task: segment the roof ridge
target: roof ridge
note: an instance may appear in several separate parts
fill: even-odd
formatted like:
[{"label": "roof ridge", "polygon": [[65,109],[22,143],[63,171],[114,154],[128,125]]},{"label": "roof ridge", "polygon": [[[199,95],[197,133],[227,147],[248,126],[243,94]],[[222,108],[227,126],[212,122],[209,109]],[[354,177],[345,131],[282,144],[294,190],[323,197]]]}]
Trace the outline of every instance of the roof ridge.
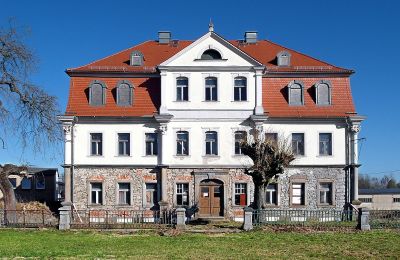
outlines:
[{"label": "roof ridge", "polygon": [[153,41],[155,40],[147,40],[143,42],[138,44],[122,50],[116,53],[112,54],[100,59],[95,60],[87,64],[77,67],[66,69],[69,70],[75,70],[83,68],[91,65],[95,63],[109,58],[115,56],[128,50],[131,49],[135,48],[141,45],[143,45],[149,42]]}]

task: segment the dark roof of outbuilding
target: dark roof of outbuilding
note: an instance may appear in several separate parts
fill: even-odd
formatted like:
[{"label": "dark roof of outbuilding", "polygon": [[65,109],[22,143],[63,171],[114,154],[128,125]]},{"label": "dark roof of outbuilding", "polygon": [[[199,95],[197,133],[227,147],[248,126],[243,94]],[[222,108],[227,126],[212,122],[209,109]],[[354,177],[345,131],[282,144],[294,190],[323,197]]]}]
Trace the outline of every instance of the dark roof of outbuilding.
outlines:
[{"label": "dark roof of outbuilding", "polygon": [[359,189],[359,195],[369,195],[386,194],[400,194],[400,188],[381,188],[379,189]]}]

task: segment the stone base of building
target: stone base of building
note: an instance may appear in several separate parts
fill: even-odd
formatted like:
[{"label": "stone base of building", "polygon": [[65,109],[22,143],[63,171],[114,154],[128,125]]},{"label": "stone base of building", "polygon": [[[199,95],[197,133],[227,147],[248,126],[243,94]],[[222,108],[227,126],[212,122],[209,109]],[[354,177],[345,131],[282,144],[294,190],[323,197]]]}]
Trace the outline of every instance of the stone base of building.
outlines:
[{"label": "stone base of building", "polygon": [[[254,186],[251,177],[245,174],[244,169],[228,169],[216,168],[212,169],[176,168],[166,168],[166,182],[162,185],[161,179],[161,168],[122,168],[100,167],[75,167],[73,177],[73,203],[76,209],[135,210],[142,210],[159,209],[160,201],[164,202],[168,208],[176,208],[183,207],[187,208],[188,216],[195,218],[220,218],[243,221],[243,208],[253,203]],[[298,168],[289,168],[286,173],[280,176],[275,184],[271,185],[267,191],[270,203],[266,207],[281,209],[294,209],[343,208],[345,201],[345,171],[340,168]]]}]

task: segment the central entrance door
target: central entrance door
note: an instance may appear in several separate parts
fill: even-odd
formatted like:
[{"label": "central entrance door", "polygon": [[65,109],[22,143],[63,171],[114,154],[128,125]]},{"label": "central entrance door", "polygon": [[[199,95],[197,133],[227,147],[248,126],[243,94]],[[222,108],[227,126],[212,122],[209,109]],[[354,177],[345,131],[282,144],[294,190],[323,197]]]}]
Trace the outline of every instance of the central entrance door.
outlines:
[{"label": "central entrance door", "polygon": [[199,215],[203,217],[216,217],[223,216],[223,199],[224,195],[223,184],[221,181],[215,180],[205,180],[200,183],[200,190],[199,211]]}]

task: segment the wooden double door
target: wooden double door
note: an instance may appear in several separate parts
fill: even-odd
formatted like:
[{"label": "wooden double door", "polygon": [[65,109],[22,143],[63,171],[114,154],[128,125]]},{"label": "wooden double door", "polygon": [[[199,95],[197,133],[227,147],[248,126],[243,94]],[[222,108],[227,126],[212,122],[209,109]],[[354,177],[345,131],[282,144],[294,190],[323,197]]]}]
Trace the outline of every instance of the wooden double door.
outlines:
[{"label": "wooden double door", "polygon": [[199,215],[202,217],[216,217],[223,216],[223,206],[224,200],[223,202],[224,194],[223,183],[217,180],[208,180],[200,183],[200,188],[199,211]]}]

